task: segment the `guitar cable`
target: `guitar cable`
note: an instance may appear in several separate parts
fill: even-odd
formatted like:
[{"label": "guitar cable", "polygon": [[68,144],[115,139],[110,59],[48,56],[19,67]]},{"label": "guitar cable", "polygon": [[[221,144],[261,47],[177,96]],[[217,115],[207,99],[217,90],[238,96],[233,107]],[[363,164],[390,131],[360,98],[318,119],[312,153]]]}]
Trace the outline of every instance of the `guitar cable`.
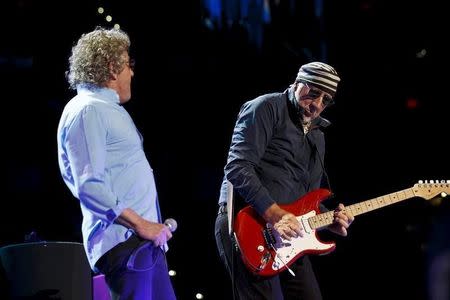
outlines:
[{"label": "guitar cable", "polygon": [[293,277],[295,277],[296,276],[294,272],[289,267],[287,264],[280,256],[273,244],[270,245],[274,252],[275,252],[276,256],[275,258],[275,256],[271,254],[272,256],[273,261],[275,262],[277,256],[278,258],[286,268]]},{"label": "guitar cable", "polygon": [[232,236],[230,236],[231,242],[231,270],[230,268],[231,276],[232,294],[232,299],[235,300],[236,300],[235,284],[235,280],[234,263],[235,247],[234,242]]},{"label": "guitar cable", "polygon": [[230,274],[232,290],[232,300],[236,300],[235,277],[235,255],[239,255],[237,254],[238,249],[237,242],[234,236],[234,231],[233,227],[234,223],[234,211],[235,199],[234,188],[230,181],[227,180],[227,201],[225,205],[227,217],[228,228],[227,232],[231,242],[230,245]]},{"label": "guitar cable", "polygon": [[[236,300],[237,299],[236,295],[235,280],[236,282],[235,273],[235,265],[236,261],[235,259],[235,255],[239,255],[239,249],[237,241],[233,230],[232,232],[228,232],[231,240],[231,245],[230,243],[231,249],[231,260],[230,265],[231,263],[230,269],[231,275],[232,295],[232,300]],[[233,203],[231,207],[231,211],[227,209],[227,213],[235,214],[234,213],[234,203]],[[228,218],[229,222],[234,222],[234,216],[230,218]],[[234,197],[230,200],[234,202],[234,198]]]}]

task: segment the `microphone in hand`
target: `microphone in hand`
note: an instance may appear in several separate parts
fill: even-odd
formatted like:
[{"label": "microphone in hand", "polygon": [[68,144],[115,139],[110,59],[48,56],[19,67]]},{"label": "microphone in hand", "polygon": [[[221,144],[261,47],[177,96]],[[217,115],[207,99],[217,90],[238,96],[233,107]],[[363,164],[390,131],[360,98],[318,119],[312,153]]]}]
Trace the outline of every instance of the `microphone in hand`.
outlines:
[{"label": "microphone in hand", "polygon": [[177,224],[176,220],[172,218],[169,218],[164,221],[164,225],[167,226],[172,233],[177,229]]}]

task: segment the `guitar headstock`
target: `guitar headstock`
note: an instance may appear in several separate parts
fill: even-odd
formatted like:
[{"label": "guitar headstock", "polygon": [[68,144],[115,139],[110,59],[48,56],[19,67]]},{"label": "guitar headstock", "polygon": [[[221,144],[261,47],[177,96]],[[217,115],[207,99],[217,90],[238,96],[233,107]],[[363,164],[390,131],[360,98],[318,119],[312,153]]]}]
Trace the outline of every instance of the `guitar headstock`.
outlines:
[{"label": "guitar headstock", "polygon": [[427,200],[431,199],[437,196],[446,197],[450,192],[450,180],[427,180],[423,181],[421,180],[412,187],[414,195],[423,198]]}]

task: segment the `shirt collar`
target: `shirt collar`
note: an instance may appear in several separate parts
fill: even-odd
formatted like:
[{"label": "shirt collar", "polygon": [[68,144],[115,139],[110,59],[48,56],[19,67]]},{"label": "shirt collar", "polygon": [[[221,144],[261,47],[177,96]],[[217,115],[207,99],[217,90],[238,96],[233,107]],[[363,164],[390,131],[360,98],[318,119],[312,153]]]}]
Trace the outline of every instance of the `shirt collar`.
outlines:
[{"label": "shirt collar", "polygon": [[116,103],[120,105],[120,99],[118,93],[114,90],[109,88],[97,86],[98,85],[88,83],[85,83],[77,85],[77,93],[81,95],[91,95],[95,94],[95,98],[96,97],[105,101]]}]

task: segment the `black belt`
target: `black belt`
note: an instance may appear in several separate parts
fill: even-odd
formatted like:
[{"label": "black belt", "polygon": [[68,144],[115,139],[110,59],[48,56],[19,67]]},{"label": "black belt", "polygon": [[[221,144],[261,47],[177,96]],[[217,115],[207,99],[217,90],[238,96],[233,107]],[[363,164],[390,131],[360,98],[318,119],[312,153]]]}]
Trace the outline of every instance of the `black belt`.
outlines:
[{"label": "black belt", "polygon": [[219,205],[218,215],[225,214],[227,213],[227,206],[225,202],[221,203]]}]

